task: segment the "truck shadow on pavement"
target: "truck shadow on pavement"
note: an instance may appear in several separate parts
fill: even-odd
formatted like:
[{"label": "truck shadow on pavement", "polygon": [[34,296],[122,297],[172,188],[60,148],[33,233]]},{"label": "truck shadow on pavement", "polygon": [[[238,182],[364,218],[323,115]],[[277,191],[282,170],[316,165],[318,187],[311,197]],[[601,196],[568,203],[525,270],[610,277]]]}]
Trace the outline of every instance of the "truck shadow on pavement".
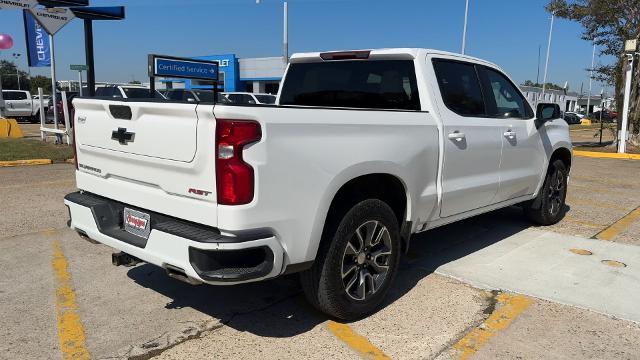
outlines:
[{"label": "truck shadow on pavement", "polygon": [[[263,282],[231,286],[189,285],[167,277],[162,269],[146,264],[128,270],[128,276],[141,286],[160,293],[171,299],[166,305],[166,309],[191,308],[209,316],[234,329],[263,337],[291,337],[308,331],[330,318],[311,307],[306,301],[298,282],[297,275],[291,275]],[[384,304],[383,308],[390,306],[409,292],[424,278],[431,274],[440,266],[478,251],[526,229],[532,226],[522,215],[521,209],[513,207],[499,210],[425,232],[414,236],[409,250],[402,260],[400,270]]]}]

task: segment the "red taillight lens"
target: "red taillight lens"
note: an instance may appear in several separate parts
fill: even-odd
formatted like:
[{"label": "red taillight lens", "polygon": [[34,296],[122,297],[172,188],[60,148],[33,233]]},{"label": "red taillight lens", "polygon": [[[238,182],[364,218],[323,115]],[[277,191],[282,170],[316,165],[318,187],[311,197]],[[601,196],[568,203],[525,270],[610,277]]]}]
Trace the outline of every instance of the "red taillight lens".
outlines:
[{"label": "red taillight lens", "polygon": [[237,205],[246,204],[252,201],[254,194],[254,172],[252,167],[244,161],[242,156],[244,146],[261,140],[261,129],[259,123],[254,121],[240,120],[232,120],[218,119],[216,127],[216,165],[217,199],[218,203],[224,205]]}]

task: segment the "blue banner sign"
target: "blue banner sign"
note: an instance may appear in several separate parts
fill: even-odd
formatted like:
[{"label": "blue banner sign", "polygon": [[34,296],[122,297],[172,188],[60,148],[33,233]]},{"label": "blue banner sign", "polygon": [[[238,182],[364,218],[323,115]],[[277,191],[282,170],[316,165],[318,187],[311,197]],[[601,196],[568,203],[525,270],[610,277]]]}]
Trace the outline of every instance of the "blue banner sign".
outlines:
[{"label": "blue banner sign", "polygon": [[198,60],[183,58],[178,58],[154,55],[150,55],[149,60],[149,77],[165,77],[182,78],[218,81],[219,73],[218,62],[202,60]]},{"label": "blue banner sign", "polygon": [[51,59],[49,39],[48,34],[44,28],[39,24],[28,10],[23,10],[24,21],[28,63],[30,67],[47,67],[51,65]]}]

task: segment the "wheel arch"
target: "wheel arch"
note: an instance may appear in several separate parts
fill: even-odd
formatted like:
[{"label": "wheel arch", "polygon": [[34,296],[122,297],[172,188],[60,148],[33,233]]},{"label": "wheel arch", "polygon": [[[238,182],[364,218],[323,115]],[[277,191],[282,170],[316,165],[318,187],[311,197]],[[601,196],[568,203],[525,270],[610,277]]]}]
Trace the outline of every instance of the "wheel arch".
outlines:
[{"label": "wheel arch", "polygon": [[389,205],[396,216],[401,233],[403,247],[407,248],[411,229],[411,207],[412,201],[407,185],[402,179],[402,175],[395,171],[355,172],[347,170],[348,176],[338,176],[327,190],[318,210],[311,237],[311,241],[309,245],[307,258],[315,259],[326,231],[330,231],[330,225],[340,218],[356,203],[367,198],[377,198]]}]

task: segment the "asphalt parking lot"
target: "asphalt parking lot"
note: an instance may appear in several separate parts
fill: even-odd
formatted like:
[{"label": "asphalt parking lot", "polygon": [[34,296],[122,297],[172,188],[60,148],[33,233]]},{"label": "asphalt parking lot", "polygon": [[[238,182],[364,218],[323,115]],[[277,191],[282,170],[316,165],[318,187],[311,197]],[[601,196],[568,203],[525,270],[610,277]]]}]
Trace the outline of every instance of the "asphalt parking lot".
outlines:
[{"label": "asphalt parking lot", "polygon": [[0,169],[0,270],[4,273],[0,280],[0,358],[25,359],[94,358],[98,359],[323,358],[464,359],[562,358],[567,359],[640,358],[640,309],[636,309],[640,291],[640,161],[575,157],[571,176],[566,217],[561,223],[547,228],[530,227],[517,208],[504,209],[418,235],[404,260],[395,285],[382,310],[367,318],[353,323],[337,323],[312,309],[305,301],[294,275],[262,283],[228,287],[191,286],[166,277],[161,269],[144,264],[129,268],[111,266],[111,249],[83,241],[64,226],[68,217],[61,198],[75,189],[72,165],[64,164]]}]

